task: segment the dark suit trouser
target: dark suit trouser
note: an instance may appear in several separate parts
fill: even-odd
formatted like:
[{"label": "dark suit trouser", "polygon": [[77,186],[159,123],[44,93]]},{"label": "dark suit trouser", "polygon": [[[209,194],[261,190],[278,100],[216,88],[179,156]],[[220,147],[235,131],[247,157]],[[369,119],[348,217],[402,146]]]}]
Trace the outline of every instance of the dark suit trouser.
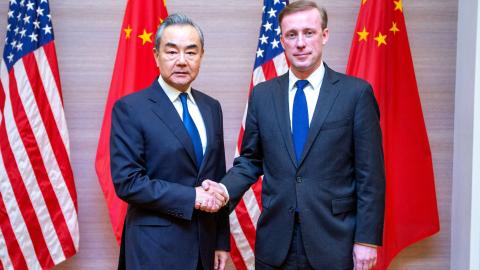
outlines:
[{"label": "dark suit trouser", "polygon": [[300,227],[301,225],[299,220],[296,215],[293,235],[288,254],[284,262],[279,268],[271,266],[257,260],[256,259],[255,266],[255,270],[313,270],[308,261],[303,244],[303,240]]}]

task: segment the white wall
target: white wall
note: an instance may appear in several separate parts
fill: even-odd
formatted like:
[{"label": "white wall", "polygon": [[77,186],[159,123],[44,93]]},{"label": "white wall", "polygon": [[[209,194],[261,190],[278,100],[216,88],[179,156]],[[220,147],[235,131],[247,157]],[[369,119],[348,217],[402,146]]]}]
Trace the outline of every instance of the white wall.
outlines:
[{"label": "white wall", "polygon": [[480,270],[480,143],[480,18],[480,6],[477,1],[467,0],[459,0],[458,13],[457,54],[457,65],[455,101],[453,175],[452,198],[451,270],[465,269],[474,270]]}]

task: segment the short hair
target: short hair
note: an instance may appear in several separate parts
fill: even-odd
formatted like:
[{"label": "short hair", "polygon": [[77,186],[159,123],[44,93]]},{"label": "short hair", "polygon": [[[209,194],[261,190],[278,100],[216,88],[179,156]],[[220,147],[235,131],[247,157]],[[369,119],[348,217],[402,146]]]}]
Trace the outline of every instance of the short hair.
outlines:
[{"label": "short hair", "polygon": [[180,13],[174,13],[170,15],[159,25],[159,26],[156,33],[155,44],[155,49],[158,50],[160,46],[160,44],[161,38],[165,29],[166,28],[170,26],[177,25],[189,25],[195,28],[200,38],[200,40],[202,48],[204,48],[204,36],[202,31],[200,27],[191,19],[185,15]]},{"label": "short hair", "polygon": [[327,12],[325,8],[321,6],[319,6],[313,1],[304,0],[300,0],[289,4],[279,13],[279,24],[281,27],[281,23],[284,17],[291,14],[295,13],[312,9],[316,9],[319,11],[321,18],[321,25],[322,29],[323,29],[327,28],[328,20]]}]

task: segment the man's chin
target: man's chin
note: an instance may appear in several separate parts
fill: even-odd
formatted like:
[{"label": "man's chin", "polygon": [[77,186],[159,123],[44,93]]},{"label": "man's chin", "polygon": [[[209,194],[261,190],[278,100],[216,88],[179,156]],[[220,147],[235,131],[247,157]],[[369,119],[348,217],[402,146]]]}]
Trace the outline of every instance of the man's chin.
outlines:
[{"label": "man's chin", "polygon": [[190,78],[177,78],[176,80],[172,80],[172,83],[176,88],[185,87],[189,88],[188,87],[191,83],[194,80],[190,80]]}]

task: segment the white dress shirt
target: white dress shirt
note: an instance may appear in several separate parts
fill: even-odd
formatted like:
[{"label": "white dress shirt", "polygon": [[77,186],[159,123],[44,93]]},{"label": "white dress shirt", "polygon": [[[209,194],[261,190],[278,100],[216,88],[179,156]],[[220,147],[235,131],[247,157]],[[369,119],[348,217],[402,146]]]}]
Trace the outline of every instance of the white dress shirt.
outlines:
[{"label": "white dress shirt", "polygon": [[[312,120],[314,112],[318,99],[325,72],[325,68],[322,60],[321,65],[306,79],[309,83],[304,87],[304,91],[307,103],[309,123],[309,126]],[[292,127],[292,115],[294,98],[297,90],[297,88],[295,84],[299,79],[295,76],[291,70],[289,70],[289,110],[291,129]]]},{"label": "white dress shirt", "polygon": [[[195,124],[199,133],[202,145],[203,154],[205,152],[207,144],[207,138],[205,125],[202,116],[198,107],[191,93],[191,86],[184,92],[188,94],[187,103],[189,113]],[[182,92],[169,85],[165,82],[161,76],[159,76],[158,81],[161,87],[172,103],[177,111],[183,122],[183,109],[181,101],[179,96]]]}]

